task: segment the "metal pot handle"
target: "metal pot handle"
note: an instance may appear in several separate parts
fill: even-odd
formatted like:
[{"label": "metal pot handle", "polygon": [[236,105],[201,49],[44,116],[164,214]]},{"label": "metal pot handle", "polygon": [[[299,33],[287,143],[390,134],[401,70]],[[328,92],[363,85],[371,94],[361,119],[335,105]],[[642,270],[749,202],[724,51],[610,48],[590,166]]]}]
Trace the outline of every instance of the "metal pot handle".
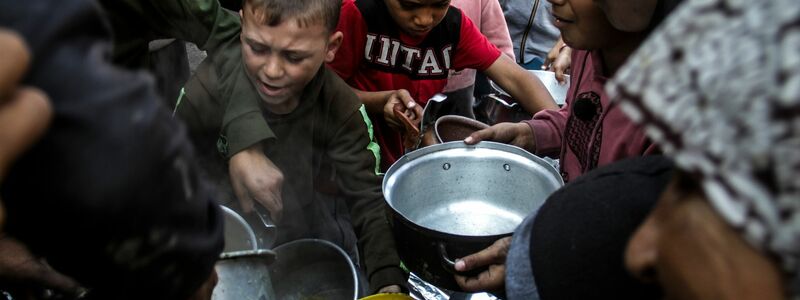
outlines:
[{"label": "metal pot handle", "polygon": [[455,261],[449,258],[447,254],[446,247],[444,243],[442,242],[438,242],[437,247],[440,259],[441,264],[445,270],[451,273],[452,274],[458,274],[458,273],[455,269]]},{"label": "metal pot handle", "polygon": [[437,247],[441,264],[444,269],[448,272],[454,275],[458,275],[468,277],[474,277],[478,275],[487,268],[480,268],[462,272],[455,269],[455,261],[451,259],[447,253],[446,247],[444,242],[437,242]]}]

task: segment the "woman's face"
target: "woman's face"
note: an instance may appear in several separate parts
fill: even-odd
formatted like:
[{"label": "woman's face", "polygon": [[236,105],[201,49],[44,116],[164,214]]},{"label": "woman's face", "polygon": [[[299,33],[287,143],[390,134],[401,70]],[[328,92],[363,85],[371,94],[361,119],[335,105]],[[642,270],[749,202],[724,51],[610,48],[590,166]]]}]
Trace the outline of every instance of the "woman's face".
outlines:
[{"label": "woman's face", "polygon": [[618,39],[622,37],[623,33],[612,26],[603,10],[591,0],[548,0],[552,5],[552,15],[554,19],[554,25],[559,29],[564,42],[573,48],[588,50],[607,48],[615,44]]},{"label": "woman's face", "polygon": [[667,299],[784,299],[782,280],[779,269],[772,261],[745,242],[738,234],[721,219],[710,205],[702,191],[689,181],[688,177],[679,175],[674,178],[660,198],[655,208],[629,241],[625,255],[626,266],[633,275],[645,281],[657,281],[663,289]]},{"label": "woman's face", "polygon": [[627,32],[641,32],[648,28],[654,14],[658,0],[594,0],[596,5],[605,12],[609,21],[616,29]]}]

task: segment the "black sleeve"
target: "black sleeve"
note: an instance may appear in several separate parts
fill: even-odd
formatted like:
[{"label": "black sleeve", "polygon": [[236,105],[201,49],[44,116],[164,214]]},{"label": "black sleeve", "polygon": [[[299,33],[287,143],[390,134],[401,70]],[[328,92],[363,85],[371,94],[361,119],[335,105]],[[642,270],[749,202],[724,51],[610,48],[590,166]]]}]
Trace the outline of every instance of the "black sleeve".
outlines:
[{"label": "black sleeve", "polygon": [[211,188],[201,180],[185,131],[156,97],[151,78],[143,73],[132,73],[112,67],[108,61],[109,49],[107,28],[95,3],[87,0],[28,0],[23,4],[12,1],[0,1],[0,26],[15,30],[25,38],[33,54],[33,61],[24,83],[45,90],[53,103],[55,115],[49,131],[10,171],[2,187],[2,197],[8,212],[6,232],[27,244],[33,252],[46,258],[52,266],[92,289],[91,296],[97,299],[183,299],[196,289],[209,274],[222,248],[222,219]]},{"label": "black sleeve", "polygon": [[341,127],[332,126],[335,131],[331,140],[327,154],[334,163],[339,189],[346,196],[354,229],[358,237],[358,243],[363,255],[370,287],[370,292],[375,293],[381,288],[390,285],[406,286],[407,278],[400,266],[400,260],[392,231],[386,217],[387,207],[381,189],[382,177],[379,173],[380,169],[380,149],[374,138],[371,120],[368,118],[366,110],[349,87],[336,74],[334,79],[329,79],[325,86],[332,88],[334,95],[330,101],[335,101],[333,114],[342,118],[341,122],[331,122]]}]

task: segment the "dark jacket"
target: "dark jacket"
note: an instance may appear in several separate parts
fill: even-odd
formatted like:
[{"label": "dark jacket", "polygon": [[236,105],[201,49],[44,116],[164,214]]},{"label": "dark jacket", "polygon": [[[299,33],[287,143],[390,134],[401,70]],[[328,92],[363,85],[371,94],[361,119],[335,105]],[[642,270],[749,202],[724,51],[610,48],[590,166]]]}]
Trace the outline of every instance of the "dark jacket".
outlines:
[{"label": "dark jacket", "polygon": [[[114,55],[117,62],[129,66],[146,64],[146,40],[174,38],[194,43],[201,49],[207,51],[209,55],[206,59],[214,61],[214,69],[220,76],[220,91],[235,100],[230,102],[222,119],[222,129],[227,139],[227,144],[220,149],[227,158],[259,142],[273,140],[275,136],[261,114],[256,92],[246,76],[238,48],[230,48],[240,43],[239,36],[241,29],[240,19],[237,13],[222,8],[216,0],[101,0],[105,12],[114,19],[115,43]],[[177,99],[167,99],[173,103]]]},{"label": "dark jacket", "polygon": [[185,299],[207,278],[222,248],[222,217],[209,186],[198,177],[199,172],[183,126],[170,117],[169,111],[157,98],[149,76],[116,69],[107,60],[110,54],[108,29],[93,1],[77,0],[50,1],[31,0],[22,4],[17,1],[0,1],[0,26],[17,31],[27,42],[33,54],[33,62],[22,84],[39,87],[50,97],[54,108],[54,120],[45,136],[14,165],[2,187],[2,198],[8,213],[6,232],[22,241],[36,254],[45,257],[53,267],[92,289],[90,296],[96,299]]},{"label": "dark jacket", "polygon": [[[382,286],[394,284],[403,286],[406,279],[401,269],[392,233],[385,215],[386,209],[381,189],[382,177],[378,175],[378,148],[372,137],[371,124],[361,103],[345,82],[322,66],[315,77],[305,88],[299,106],[288,115],[273,115],[264,110],[264,116],[277,137],[265,147],[265,154],[284,172],[285,180],[283,189],[284,221],[280,226],[278,243],[304,238],[321,238],[334,242],[354,256],[357,233],[361,259],[365,263],[372,293]],[[220,126],[228,99],[219,88],[222,83],[208,60],[199,67],[196,74],[186,85],[186,94],[175,111],[189,126],[198,144],[211,150],[224,136]],[[226,168],[213,168],[226,175]]]}]

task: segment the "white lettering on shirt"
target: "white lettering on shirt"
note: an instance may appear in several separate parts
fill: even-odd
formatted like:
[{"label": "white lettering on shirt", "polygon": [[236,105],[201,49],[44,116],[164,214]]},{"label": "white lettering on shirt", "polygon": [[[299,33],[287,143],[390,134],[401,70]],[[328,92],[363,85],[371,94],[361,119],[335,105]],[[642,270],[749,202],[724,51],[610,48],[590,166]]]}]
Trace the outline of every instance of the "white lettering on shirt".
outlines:
[{"label": "white lettering on shirt", "polygon": [[390,38],[385,36],[381,36],[380,41],[381,46],[380,49],[380,55],[377,59],[376,62],[383,65],[389,65],[389,49],[392,45]]},{"label": "white lettering on shirt", "polygon": [[401,68],[413,74],[425,76],[446,74],[450,68],[451,62],[452,45],[446,45],[439,49],[433,48],[422,49],[412,46],[404,44],[401,40],[392,38],[387,36],[379,36],[369,32],[366,37],[365,52],[364,58],[370,62],[393,68]]},{"label": "white lettering on shirt", "polygon": [[425,50],[425,55],[418,71],[418,74],[423,75],[441,74],[442,70],[439,66],[439,64],[434,55],[433,50],[429,48]]},{"label": "white lettering on shirt", "polygon": [[376,36],[371,34],[368,34],[366,38],[367,38],[365,52],[365,56],[366,60],[371,61],[372,59],[371,53],[372,49],[372,47],[376,38]]},{"label": "white lettering on shirt", "polygon": [[451,56],[450,56],[452,48],[452,45],[446,45],[448,46],[444,47],[442,52],[444,60],[445,69],[449,70],[451,67]]},{"label": "white lettering on shirt", "polygon": [[413,48],[403,45],[401,45],[401,55],[405,55],[405,59],[403,64],[402,67],[409,71],[413,70],[412,69],[412,62],[419,59],[420,55],[420,50],[415,48]]}]

